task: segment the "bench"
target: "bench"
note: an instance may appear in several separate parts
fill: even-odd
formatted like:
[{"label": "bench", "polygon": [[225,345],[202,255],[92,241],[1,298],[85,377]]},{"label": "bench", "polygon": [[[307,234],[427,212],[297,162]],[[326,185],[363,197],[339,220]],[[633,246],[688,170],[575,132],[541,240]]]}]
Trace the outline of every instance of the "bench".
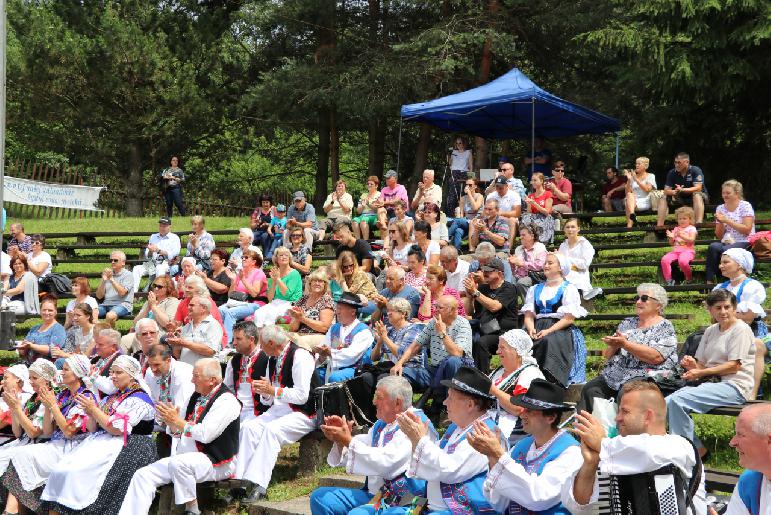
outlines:
[{"label": "bench", "polygon": [[725,492],[729,493],[733,491],[739,479],[739,474],[734,472],[716,470],[714,469],[705,469],[705,489],[709,492]]}]

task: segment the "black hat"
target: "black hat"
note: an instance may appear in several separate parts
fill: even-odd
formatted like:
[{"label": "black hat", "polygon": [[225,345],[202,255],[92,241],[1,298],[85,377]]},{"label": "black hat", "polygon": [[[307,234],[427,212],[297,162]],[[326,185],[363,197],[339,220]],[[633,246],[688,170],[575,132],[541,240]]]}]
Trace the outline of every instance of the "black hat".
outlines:
[{"label": "black hat", "polygon": [[469,366],[462,366],[451,380],[441,380],[442,385],[462,392],[469,395],[486,399],[494,399],[494,396],[490,395],[489,391],[492,384],[490,378],[477,369]]},{"label": "black hat", "polygon": [[526,393],[512,396],[510,400],[512,404],[528,409],[541,411],[548,410],[566,411],[575,409],[574,407],[564,403],[566,389],[542,379],[534,379],[531,383]]},{"label": "black hat", "polygon": [[171,225],[171,221],[169,218],[165,217],[161,217],[158,221],[159,225]]},{"label": "black hat", "polygon": [[343,304],[348,305],[359,309],[364,307],[368,304],[362,302],[358,295],[350,292],[343,292],[340,298],[337,302],[339,304]]},{"label": "black hat", "polygon": [[481,266],[481,271],[485,272],[486,271],[497,271],[504,272],[504,265],[501,259],[497,257],[494,257],[485,264]]},{"label": "black hat", "polygon": [[501,175],[495,178],[494,183],[496,185],[508,185],[508,181],[506,177],[505,177]]}]

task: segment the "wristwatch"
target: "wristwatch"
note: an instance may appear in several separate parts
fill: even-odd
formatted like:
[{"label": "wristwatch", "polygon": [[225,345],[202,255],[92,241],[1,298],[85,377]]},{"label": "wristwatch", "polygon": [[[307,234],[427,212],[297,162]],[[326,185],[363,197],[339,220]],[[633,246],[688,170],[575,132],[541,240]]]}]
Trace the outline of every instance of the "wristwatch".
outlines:
[{"label": "wristwatch", "polygon": [[441,332],[443,333],[439,333],[440,338],[443,339],[447,336],[447,333],[445,332]]},{"label": "wristwatch", "polygon": [[473,298],[479,298],[481,296],[481,292],[478,290],[476,290],[472,295]]}]

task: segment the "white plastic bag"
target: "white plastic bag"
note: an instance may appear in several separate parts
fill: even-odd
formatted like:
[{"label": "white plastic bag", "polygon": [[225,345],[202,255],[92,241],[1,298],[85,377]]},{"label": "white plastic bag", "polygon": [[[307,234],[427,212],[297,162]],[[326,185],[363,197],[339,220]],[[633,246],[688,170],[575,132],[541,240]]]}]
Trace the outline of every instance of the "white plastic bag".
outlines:
[{"label": "white plastic bag", "polygon": [[618,410],[618,406],[613,398],[607,399],[599,397],[595,397],[594,399],[592,415],[604,426],[608,437],[615,437],[618,433],[615,420]]}]

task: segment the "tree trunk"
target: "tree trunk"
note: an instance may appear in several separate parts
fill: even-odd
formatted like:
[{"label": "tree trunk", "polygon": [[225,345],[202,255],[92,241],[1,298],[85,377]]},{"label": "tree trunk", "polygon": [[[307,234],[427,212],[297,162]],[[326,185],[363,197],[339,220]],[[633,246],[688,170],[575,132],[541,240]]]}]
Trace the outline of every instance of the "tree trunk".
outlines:
[{"label": "tree trunk", "polygon": [[142,153],[139,144],[130,144],[129,167],[128,174],[124,180],[127,189],[126,198],[126,215],[132,217],[142,217],[144,213],[143,199],[144,193],[142,158]]},{"label": "tree trunk", "polygon": [[369,175],[376,176],[382,180],[384,171],[385,151],[385,120],[381,117],[376,117],[370,121],[368,132],[368,142],[369,146],[368,159],[368,169]]},{"label": "tree trunk", "polygon": [[319,141],[316,171],[315,191],[313,205],[320,210],[328,193],[328,180],[330,152],[330,113],[328,109],[321,109],[318,114],[318,133]]},{"label": "tree trunk", "polygon": [[336,109],[332,108],[330,111],[330,166],[332,177],[332,183],[335,185],[340,178],[340,171],[339,160],[340,148],[339,133],[337,124]]},{"label": "tree trunk", "polygon": [[428,158],[428,154],[432,129],[430,125],[425,123],[421,123],[419,137],[416,147],[414,167],[413,170],[413,176],[417,177],[421,177],[422,171],[427,168]]}]

